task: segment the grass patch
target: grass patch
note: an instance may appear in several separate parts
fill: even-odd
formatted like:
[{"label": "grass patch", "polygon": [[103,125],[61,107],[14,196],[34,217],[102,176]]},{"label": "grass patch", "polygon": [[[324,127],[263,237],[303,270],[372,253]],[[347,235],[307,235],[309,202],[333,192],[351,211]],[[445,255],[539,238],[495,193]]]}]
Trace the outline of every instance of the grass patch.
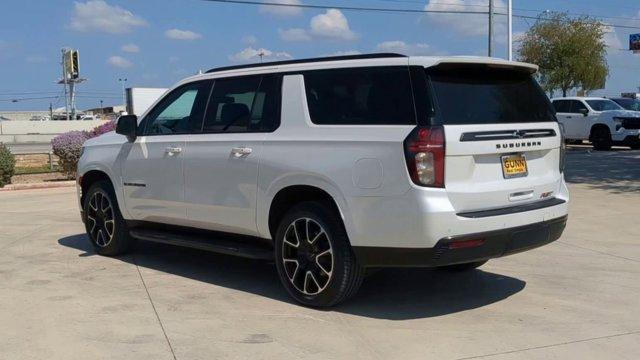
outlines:
[{"label": "grass patch", "polygon": [[53,166],[53,172],[48,165],[44,165],[46,166],[32,167],[17,167],[16,166],[14,175],[36,174],[58,172],[60,171],[58,166],[56,165]]}]

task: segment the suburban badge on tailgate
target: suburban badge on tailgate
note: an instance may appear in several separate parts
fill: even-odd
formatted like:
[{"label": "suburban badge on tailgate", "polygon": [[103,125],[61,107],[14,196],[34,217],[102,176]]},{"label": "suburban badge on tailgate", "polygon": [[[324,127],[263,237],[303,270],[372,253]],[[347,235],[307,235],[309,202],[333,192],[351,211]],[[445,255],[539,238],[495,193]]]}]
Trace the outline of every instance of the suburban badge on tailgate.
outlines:
[{"label": "suburban badge on tailgate", "polygon": [[496,148],[499,149],[516,148],[527,147],[538,146],[542,146],[541,141],[521,141],[523,142],[518,142],[502,143],[496,144]]}]

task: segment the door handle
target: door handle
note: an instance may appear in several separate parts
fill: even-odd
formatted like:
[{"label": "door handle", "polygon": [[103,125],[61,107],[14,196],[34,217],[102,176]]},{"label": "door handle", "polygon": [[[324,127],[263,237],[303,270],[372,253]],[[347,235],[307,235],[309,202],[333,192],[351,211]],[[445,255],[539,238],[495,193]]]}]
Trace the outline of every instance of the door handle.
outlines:
[{"label": "door handle", "polygon": [[232,155],[237,158],[250,155],[252,153],[252,149],[251,148],[243,147],[235,147],[231,149],[231,151]]},{"label": "door handle", "polygon": [[182,148],[180,147],[169,147],[165,148],[165,153],[167,153],[171,155],[176,154],[178,154],[182,152]]}]

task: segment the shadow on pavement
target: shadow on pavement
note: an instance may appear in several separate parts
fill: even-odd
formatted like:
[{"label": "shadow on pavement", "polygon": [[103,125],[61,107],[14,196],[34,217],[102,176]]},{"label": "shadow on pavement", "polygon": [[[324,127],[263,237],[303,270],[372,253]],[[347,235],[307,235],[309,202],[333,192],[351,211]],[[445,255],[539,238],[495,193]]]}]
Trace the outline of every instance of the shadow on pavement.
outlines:
[{"label": "shadow on pavement", "polygon": [[[430,269],[383,269],[366,278],[359,292],[353,300],[330,310],[361,316],[382,319],[399,320],[423,318],[440,316],[480,307],[503,300],[525,288],[525,284],[523,280],[479,270],[462,273],[452,273]],[[293,303],[280,283],[275,267],[272,263],[153,243],[141,242],[132,254],[117,258],[128,263],[135,263],[139,266],[204,282],[267,297],[284,302]],[[83,251],[79,256],[96,255],[85,234],[79,234],[58,239],[60,245]]]},{"label": "shadow on pavement", "polygon": [[623,149],[615,149],[611,151],[593,151],[582,148],[569,148],[566,159],[565,176],[566,181],[570,183],[584,184],[592,188],[610,191],[615,193],[640,192],[640,151],[634,151]]}]

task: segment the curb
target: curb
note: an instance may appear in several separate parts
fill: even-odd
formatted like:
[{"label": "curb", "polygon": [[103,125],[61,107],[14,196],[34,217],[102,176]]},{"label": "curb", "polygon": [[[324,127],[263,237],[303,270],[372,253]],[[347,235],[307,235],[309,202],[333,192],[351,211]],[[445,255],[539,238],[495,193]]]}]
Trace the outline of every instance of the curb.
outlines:
[{"label": "curb", "polygon": [[2,188],[0,188],[0,192],[7,191],[21,190],[42,189],[56,188],[67,187],[73,187],[77,184],[75,180],[71,180],[67,181],[45,182],[38,183],[22,184],[9,184]]}]

